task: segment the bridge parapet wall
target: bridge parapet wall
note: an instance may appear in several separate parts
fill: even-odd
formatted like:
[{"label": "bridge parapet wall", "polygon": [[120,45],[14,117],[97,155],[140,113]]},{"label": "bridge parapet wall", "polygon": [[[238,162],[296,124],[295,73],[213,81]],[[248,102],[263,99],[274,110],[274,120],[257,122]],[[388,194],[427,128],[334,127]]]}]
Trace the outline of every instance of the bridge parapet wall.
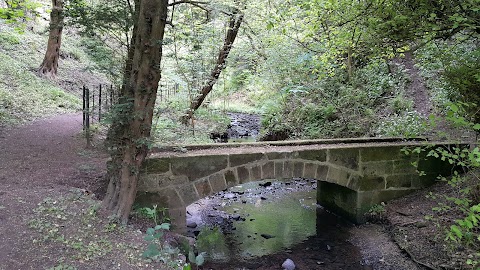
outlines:
[{"label": "bridge parapet wall", "polygon": [[[146,160],[140,176],[137,201],[141,203],[156,204],[169,208],[170,215],[177,226],[183,226],[186,216],[186,206],[200,199],[239,184],[268,179],[290,179],[294,177],[318,179],[317,201],[326,207],[343,214],[356,222],[362,222],[363,215],[372,205],[405,195],[415,190],[432,184],[439,173],[444,173],[451,168],[435,159],[426,159],[417,155],[406,156],[400,151],[403,146],[395,145],[386,146],[345,146],[337,148],[333,147],[320,149],[302,149],[290,151],[272,151],[245,153],[231,153],[199,156],[193,155],[161,157],[153,157]],[[425,175],[419,176],[418,171],[425,171]]]}]

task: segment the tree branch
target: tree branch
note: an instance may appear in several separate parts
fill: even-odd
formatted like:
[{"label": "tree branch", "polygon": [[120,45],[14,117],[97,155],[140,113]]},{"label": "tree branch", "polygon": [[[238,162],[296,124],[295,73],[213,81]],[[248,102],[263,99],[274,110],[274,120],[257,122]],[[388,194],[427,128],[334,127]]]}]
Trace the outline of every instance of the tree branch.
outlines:
[{"label": "tree branch", "polygon": [[175,1],[171,3],[168,4],[168,6],[174,6],[180,4],[190,4],[206,11],[209,11],[206,7],[202,6],[208,4],[208,2],[199,1],[187,0],[178,0],[180,1]]}]

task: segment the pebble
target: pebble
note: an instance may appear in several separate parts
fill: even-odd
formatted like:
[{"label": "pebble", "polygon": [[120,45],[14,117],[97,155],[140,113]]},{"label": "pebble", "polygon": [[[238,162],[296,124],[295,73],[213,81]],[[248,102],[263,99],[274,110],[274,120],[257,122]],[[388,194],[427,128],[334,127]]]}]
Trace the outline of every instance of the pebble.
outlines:
[{"label": "pebble", "polygon": [[274,238],[274,236],[267,234],[261,234],[262,237],[266,239]]},{"label": "pebble", "polygon": [[288,270],[293,270],[295,269],[295,265],[293,261],[291,259],[287,259],[283,262],[282,267],[283,269]]},{"label": "pebble", "polygon": [[187,226],[189,228],[196,228],[198,226],[196,222],[192,221],[187,221],[186,227]]}]

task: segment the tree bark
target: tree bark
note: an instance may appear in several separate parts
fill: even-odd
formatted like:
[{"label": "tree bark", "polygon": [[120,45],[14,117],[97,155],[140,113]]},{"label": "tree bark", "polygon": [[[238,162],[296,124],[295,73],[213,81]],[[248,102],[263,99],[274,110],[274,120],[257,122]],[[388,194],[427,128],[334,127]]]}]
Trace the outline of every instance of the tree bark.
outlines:
[{"label": "tree bark", "polygon": [[138,5],[139,9],[136,22],[134,26],[135,38],[133,42],[131,64],[127,63],[126,68],[130,67],[130,71],[125,73],[130,77],[126,80],[126,84],[118,105],[116,106],[114,119],[109,131],[108,146],[112,160],[107,164],[107,175],[109,182],[107,193],[102,203],[102,211],[121,222],[126,223],[136,195],[139,170],[148,152],[148,143],[150,135],[154,108],[158,86],[161,74],[160,66],[162,55],[162,46],[167,15],[168,0],[141,0]]},{"label": "tree bark", "polygon": [[47,48],[43,61],[38,71],[40,75],[50,78],[54,78],[56,76],[58,69],[58,62],[60,54],[61,39],[64,23],[63,4],[63,0],[52,0],[52,10],[50,14],[50,27],[49,37],[48,41]]},{"label": "tree bark", "polygon": [[228,56],[238,33],[240,27],[243,20],[244,15],[240,13],[237,9],[231,16],[229,22],[229,26],[224,40],[224,44],[222,48],[219,52],[217,60],[215,65],[211,72],[210,76],[206,84],[202,88],[198,96],[194,97],[190,104],[190,108],[180,119],[182,123],[187,124],[192,117],[194,112],[199,108],[207,96],[211,91],[213,87],[217,81],[222,71],[225,67],[226,60]]}]

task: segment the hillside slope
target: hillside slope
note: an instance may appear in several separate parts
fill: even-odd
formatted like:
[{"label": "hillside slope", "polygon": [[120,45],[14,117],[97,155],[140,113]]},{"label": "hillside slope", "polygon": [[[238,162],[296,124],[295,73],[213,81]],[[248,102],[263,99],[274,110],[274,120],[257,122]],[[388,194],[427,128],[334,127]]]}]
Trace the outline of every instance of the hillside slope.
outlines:
[{"label": "hillside slope", "polygon": [[48,33],[48,24],[40,18],[35,21],[29,22],[26,28],[21,30],[15,29],[14,25],[10,25],[0,20],[0,128],[38,118],[60,113],[76,111],[81,110],[81,86],[86,85],[97,85],[101,83],[108,83],[108,78],[95,70],[96,66],[87,53],[88,49],[82,44],[82,39],[67,29],[64,31],[58,77],[54,80],[49,80],[38,76],[36,71],[42,61],[46,48]]}]

